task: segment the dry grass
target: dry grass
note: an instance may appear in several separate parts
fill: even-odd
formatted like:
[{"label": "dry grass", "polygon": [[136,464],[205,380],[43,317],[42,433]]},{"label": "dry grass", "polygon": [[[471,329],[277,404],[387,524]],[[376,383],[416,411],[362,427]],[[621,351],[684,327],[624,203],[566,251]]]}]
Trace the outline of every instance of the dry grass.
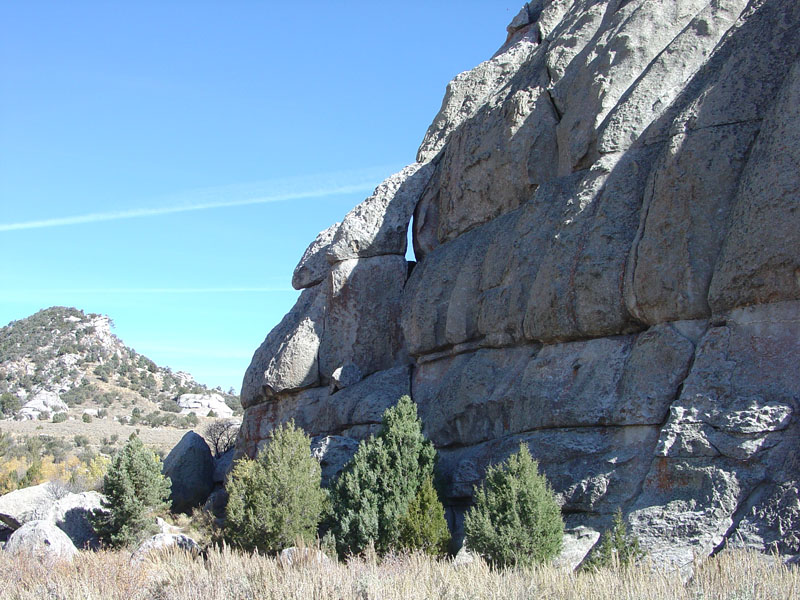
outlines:
[{"label": "dry grass", "polygon": [[137,565],[130,564],[128,552],[83,553],[71,564],[44,566],[34,560],[8,556],[0,551],[0,598],[11,600],[142,600],[147,599],[174,600],[301,599],[305,600],[350,599],[412,600],[419,599],[459,600],[463,599],[638,600],[780,600],[796,598],[800,595],[800,569],[786,567],[758,554],[738,552],[724,553],[699,565],[693,579],[685,582],[677,575],[660,573],[647,566],[627,570],[577,574],[551,567],[522,570],[493,571],[482,562],[456,567],[448,560],[439,561],[416,555],[387,559],[379,563],[372,559],[353,560],[346,564],[281,566],[275,559],[238,553],[229,549],[209,552],[206,559],[192,559],[180,553],[169,553]]}]

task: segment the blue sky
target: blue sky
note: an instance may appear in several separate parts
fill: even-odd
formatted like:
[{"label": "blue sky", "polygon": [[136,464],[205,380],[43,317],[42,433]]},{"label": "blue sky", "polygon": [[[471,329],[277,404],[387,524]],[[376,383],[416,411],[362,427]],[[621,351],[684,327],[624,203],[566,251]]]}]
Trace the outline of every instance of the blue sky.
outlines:
[{"label": "blue sky", "polygon": [[206,385],[238,389],[253,352],[298,297],[289,282],[297,261],[315,234],[341,218],[386,176],[410,163],[452,77],[490,57],[505,39],[505,27],[523,3],[487,1],[381,3],[377,2],[27,2],[0,2],[0,325],[57,304],[110,315],[116,325],[115,333],[127,344],[173,370],[187,370]]}]

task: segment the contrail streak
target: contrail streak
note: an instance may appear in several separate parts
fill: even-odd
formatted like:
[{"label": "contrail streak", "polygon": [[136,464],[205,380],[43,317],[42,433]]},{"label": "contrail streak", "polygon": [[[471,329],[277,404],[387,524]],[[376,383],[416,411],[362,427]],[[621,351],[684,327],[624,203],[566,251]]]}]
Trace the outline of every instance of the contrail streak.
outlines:
[{"label": "contrail streak", "polygon": [[[320,176],[270,182],[260,185],[259,188],[270,187],[277,188],[298,187],[304,183],[307,188],[294,191],[277,192],[253,197],[195,202],[158,207],[140,208],[107,212],[100,212],[71,216],[12,223],[0,224],[0,232],[66,226],[136,218],[153,217],[185,212],[234,207],[316,198],[353,193],[371,192],[377,183],[376,178],[384,176],[388,172],[381,167],[362,171],[334,175],[336,179],[351,178],[359,181],[340,184],[326,182],[308,190],[308,179],[320,179],[326,176]],[[191,195],[207,196],[211,195],[218,196],[234,193],[238,190],[242,193],[243,186],[230,186],[197,192]]]}]

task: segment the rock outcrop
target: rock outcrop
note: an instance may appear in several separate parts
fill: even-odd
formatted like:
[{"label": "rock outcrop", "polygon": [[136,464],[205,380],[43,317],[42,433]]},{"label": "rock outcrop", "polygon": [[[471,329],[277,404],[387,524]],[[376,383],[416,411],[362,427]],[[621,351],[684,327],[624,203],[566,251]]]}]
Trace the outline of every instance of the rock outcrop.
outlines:
[{"label": "rock outcrop", "polygon": [[[454,79],[412,165],[383,182],[373,195],[311,243],[296,270],[293,285],[303,290],[296,305],[258,349],[243,381],[242,403],[246,410],[236,450],[252,456],[274,426],[291,418],[310,434],[329,480],[364,437],[375,431],[384,409],[409,392],[439,453],[451,529],[459,533],[463,512],[486,468],[526,442],[560,498],[569,529],[579,532],[571,561],[578,563],[619,507],[647,552],[676,566],[728,544],[800,554],[800,512],[798,508],[800,412],[800,3],[792,0],[539,0],[528,3],[508,28],[508,39],[493,58]],[[406,262],[406,232],[411,222],[416,264]]]},{"label": "rock outcrop", "polygon": [[199,506],[204,503],[214,488],[214,476],[215,464],[208,445],[203,437],[190,430],[170,452],[165,459],[163,465],[163,474],[171,480],[170,498],[172,511],[189,513],[193,507]]}]

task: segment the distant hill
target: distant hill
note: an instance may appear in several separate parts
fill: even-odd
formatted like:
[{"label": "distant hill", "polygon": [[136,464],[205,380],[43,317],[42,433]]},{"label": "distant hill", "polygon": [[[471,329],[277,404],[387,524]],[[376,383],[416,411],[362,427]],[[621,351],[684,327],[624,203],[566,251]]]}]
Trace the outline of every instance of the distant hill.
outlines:
[{"label": "distant hill", "polygon": [[109,418],[124,424],[158,427],[168,426],[189,427],[197,424],[196,416],[228,416],[242,412],[238,397],[219,388],[212,390],[194,380],[190,374],[159,366],[123,343],[111,331],[113,324],[109,317],[97,314],[87,314],[75,308],[54,306],[0,328],[0,418],[32,419],[41,421],[73,419]]}]

